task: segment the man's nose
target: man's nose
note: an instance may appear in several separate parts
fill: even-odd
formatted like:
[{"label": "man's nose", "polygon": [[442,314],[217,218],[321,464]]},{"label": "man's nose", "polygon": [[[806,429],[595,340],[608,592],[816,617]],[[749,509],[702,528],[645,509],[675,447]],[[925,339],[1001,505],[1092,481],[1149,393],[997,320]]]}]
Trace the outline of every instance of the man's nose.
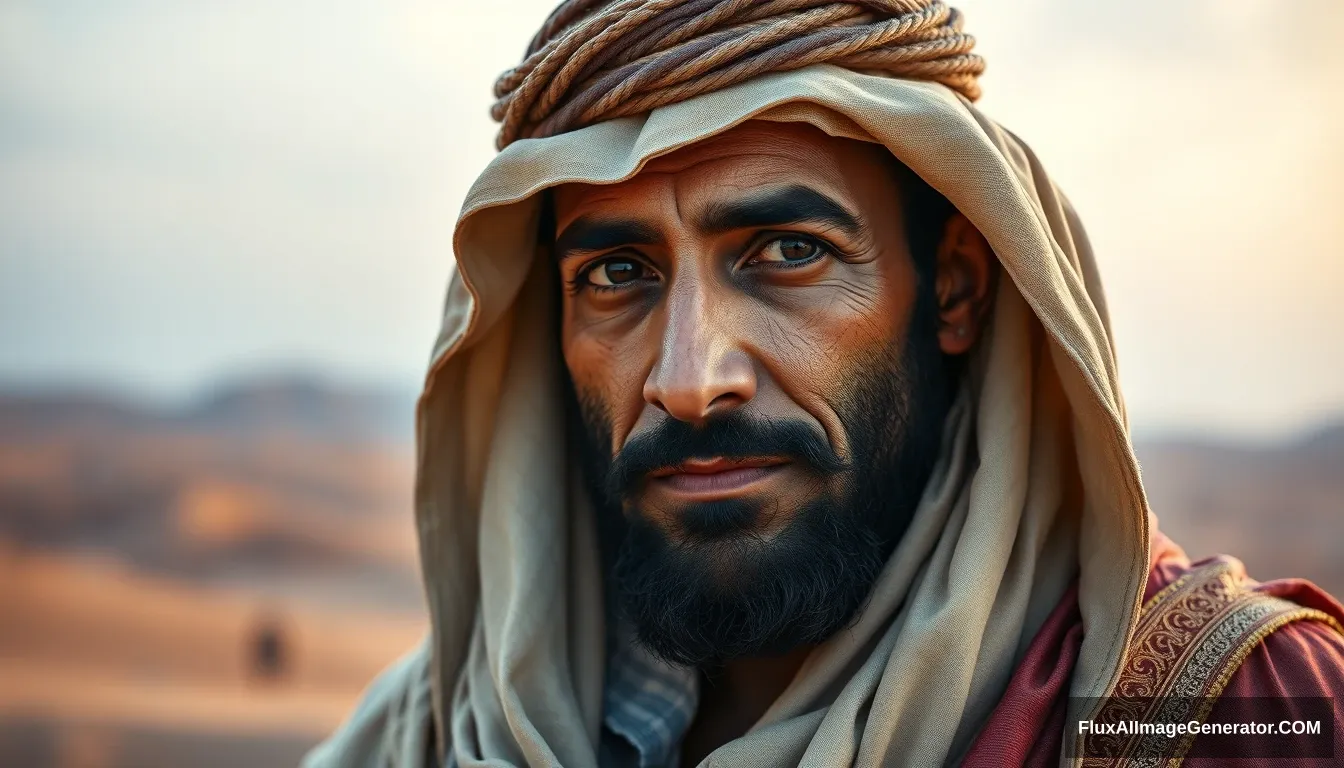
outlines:
[{"label": "man's nose", "polygon": [[757,381],[752,359],[740,345],[741,322],[735,322],[723,312],[711,312],[711,301],[703,290],[692,288],[673,291],[668,298],[667,313],[660,353],[644,385],[643,394],[646,401],[681,421],[698,423],[749,402],[756,395]]}]

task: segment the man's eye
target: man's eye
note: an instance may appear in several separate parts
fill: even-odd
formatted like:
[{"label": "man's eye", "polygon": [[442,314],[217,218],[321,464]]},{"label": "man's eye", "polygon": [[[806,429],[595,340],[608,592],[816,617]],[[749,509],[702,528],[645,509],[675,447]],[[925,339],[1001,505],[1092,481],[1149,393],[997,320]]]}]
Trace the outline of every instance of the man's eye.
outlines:
[{"label": "man's eye", "polygon": [[601,288],[616,287],[651,276],[651,271],[640,261],[629,258],[610,258],[599,262],[588,269],[585,275],[586,281],[590,285]]},{"label": "man's eye", "polygon": [[752,262],[793,263],[805,262],[816,258],[825,253],[825,248],[811,239],[799,237],[781,237],[767,243],[756,255]]}]

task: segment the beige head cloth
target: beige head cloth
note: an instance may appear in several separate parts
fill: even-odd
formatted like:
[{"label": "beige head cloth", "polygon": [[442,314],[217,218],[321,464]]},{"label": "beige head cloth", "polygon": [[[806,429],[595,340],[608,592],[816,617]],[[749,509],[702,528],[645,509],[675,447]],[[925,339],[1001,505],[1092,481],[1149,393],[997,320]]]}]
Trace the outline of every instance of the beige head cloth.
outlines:
[{"label": "beige head cloth", "polygon": [[556,765],[595,767],[604,671],[604,618],[593,521],[570,473],[547,254],[537,248],[538,191],[565,182],[611,183],[630,177],[649,159],[751,119],[809,122],[832,134],[881,143],[954,203],[987,238],[1004,267],[990,332],[977,349],[968,382],[947,422],[941,459],[911,527],[886,567],[858,624],[817,648],[780,699],[748,734],[711,754],[707,766],[939,765],[958,761],[1000,696],[1027,643],[1076,576],[1086,632],[1070,689],[1078,697],[1105,695],[1117,672],[1148,570],[1146,505],[1128,436],[1102,294],[1091,250],[1075,214],[1028,149],[944,86],[858,74],[828,64],[766,76],[676,104],[557,136],[514,142],[486,168],[467,198],[454,238],[458,263],[419,413],[418,525],[433,633],[427,644],[380,679],[346,727],[311,757],[311,765],[423,765],[431,718],[462,766]]}]

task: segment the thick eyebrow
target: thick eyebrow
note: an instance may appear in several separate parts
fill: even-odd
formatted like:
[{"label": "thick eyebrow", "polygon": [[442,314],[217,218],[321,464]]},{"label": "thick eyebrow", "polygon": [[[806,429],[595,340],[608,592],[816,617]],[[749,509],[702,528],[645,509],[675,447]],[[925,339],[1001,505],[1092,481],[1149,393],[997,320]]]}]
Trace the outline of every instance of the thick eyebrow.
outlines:
[{"label": "thick eyebrow", "polygon": [[556,238],[553,251],[557,260],[562,260],[571,254],[596,251],[631,245],[656,245],[663,241],[658,231],[647,223],[635,220],[620,220],[580,217],[566,227]]},{"label": "thick eyebrow", "polygon": [[740,229],[772,227],[809,222],[832,225],[853,238],[863,235],[864,227],[858,219],[839,203],[823,194],[805,186],[793,185],[741,199],[712,203],[699,215],[696,224],[704,232],[714,234]]}]

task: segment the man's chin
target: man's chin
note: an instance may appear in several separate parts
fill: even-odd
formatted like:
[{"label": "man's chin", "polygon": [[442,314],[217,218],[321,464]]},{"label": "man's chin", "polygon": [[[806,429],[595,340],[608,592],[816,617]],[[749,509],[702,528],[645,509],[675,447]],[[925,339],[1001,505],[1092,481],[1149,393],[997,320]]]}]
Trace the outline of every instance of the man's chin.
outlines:
[{"label": "man's chin", "polygon": [[655,527],[640,520],[633,523],[613,571],[623,614],[632,621],[642,644],[659,657],[675,664],[704,667],[737,658],[773,655],[822,641],[851,623],[858,614],[885,559],[882,544],[859,528],[817,518],[822,510],[813,508],[775,537],[763,537],[751,529],[674,543]]},{"label": "man's chin", "polygon": [[680,548],[698,551],[707,548],[716,551],[720,549],[760,538],[763,519],[760,502],[746,499],[724,499],[715,501],[684,504],[665,510],[660,509],[653,515],[638,513],[658,519],[658,527],[666,538]]},{"label": "man's chin", "polygon": [[651,504],[637,503],[626,511],[627,518],[656,530],[663,539],[673,547],[708,553],[716,558],[724,554],[753,554],[741,550],[768,543],[787,530],[802,511],[824,503],[824,499],[814,498],[801,501],[785,500],[777,496],[764,497],[754,494],[749,496],[726,498],[709,501],[672,504],[661,503]]}]

